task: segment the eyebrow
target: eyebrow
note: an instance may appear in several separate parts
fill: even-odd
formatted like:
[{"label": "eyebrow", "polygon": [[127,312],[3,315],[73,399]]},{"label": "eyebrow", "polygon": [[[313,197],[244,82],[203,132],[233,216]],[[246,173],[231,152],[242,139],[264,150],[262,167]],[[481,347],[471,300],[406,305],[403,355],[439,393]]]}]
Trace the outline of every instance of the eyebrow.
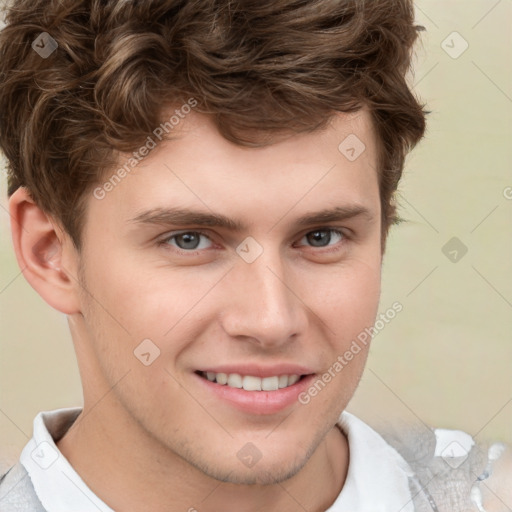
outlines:
[{"label": "eyebrow", "polygon": [[[207,212],[178,208],[154,208],[142,212],[137,215],[128,221],[137,224],[162,225],[184,226],[195,225],[207,227],[214,227],[223,228],[231,231],[238,232],[247,231],[248,227],[243,222],[237,221],[218,213]],[[362,217],[371,222],[375,217],[369,209],[361,205],[354,204],[326,209],[315,212],[307,213],[295,220],[294,225],[302,227],[330,222],[342,221],[357,217]]]}]

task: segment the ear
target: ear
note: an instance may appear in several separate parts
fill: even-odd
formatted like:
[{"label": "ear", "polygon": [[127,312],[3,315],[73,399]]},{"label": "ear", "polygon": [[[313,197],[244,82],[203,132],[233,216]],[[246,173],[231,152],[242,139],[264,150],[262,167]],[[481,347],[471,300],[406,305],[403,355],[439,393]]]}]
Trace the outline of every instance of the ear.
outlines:
[{"label": "ear", "polygon": [[68,315],[80,312],[80,307],[78,290],[79,286],[76,274],[78,266],[78,254],[69,236],[48,216],[37,206],[24,187],[20,187],[9,199],[9,212],[11,216],[11,229],[15,253],[19,265],[27,281],[48,304],[59,311]]}]

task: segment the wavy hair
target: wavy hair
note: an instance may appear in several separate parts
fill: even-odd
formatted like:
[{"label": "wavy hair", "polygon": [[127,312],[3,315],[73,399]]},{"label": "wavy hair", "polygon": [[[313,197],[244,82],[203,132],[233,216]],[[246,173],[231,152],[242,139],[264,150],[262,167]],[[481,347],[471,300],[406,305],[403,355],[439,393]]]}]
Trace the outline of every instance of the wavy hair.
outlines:
[{"label": "wavy hair", "polygon": [[[80,250],[86,196],[116,162],[119,152],[134,152],[161,122],[165,106],[177,105],[192,96],[198,103],[196,110],[211,115],[223,137],[245,147],[271,144],[277,134],[320,130],[336,112],[355,112],[365,105],[370,111],[379,146],[378,170],[382,217],[383,248],[390,224],[397,222],[395,194],[407,154],[424,135],[427,113],[407,83],[414,44],[422,27],[414,24],[413,0],[13,0],[6,11],[6,26],[0,33],[0,147],[8,160],[8,195],[23,185],[42,209],[60,222]],[[58,43],[58,48],[44,59],[30,45],[44,31]]]}]

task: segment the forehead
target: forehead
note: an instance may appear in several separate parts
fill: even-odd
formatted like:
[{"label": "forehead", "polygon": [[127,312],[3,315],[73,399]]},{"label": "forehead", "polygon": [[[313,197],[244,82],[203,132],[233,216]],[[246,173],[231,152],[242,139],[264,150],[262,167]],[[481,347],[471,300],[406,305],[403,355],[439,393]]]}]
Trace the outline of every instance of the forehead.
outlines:
[{"label": "forehead", "polygon": [[[287,211],[296,210],[297,214],[308,210],[355,204],[374,209],[378,201],[377,150],[374,132],[369,114],[366,109],[354,114],[336,114],[330,121],[326,128],[309,133],[295,134],[263,147],[242,147],[224,139],[208,116],[191,112],[173,133],[173,140],[159,142],[132,171],[115,184],[101,201],[92,199],[91,209],[99,208],[121,220],[145,212],[148,208],[191,207],[246,216],[254,220],[265,216],[280,217]],[[121,156],[119,167],[124,164]]]}]

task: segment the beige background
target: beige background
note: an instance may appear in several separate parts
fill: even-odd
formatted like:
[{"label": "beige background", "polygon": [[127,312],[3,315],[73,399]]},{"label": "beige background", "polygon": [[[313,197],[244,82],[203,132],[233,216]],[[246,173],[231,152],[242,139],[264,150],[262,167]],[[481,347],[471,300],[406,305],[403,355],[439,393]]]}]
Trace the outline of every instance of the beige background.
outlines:
[{"label": "beige background", "polygon": [[[388,244],[383,271],[382,313],[395,301],[403,303],[403,311],[374,338],[366,373],[349,409],[377,428],[387,419],[421,422],[434,426],[463,429],[481,440],[512,440],[512,200],[505,197],[504,190],[512,185],[512,71],[512,43],[511,39],[512,5],[511,0],[423,0],[417,2],[417,20],[428,29],[417,52],[414,88],[432,111],[427,136],[409,158],[400,191],[401,215],[409,221],[394,228]],[[15,459],[31,434],[32,419],[40,410],[81,405],[80,383],[65,317],[49,308],[26,283],[16,264],[10,242],[9,217],[6,211],[5,178],[2,174],[0,208],[0,470]],[[457,263],[452,263],[441,250],[454,235],[469,249]],[[451,54],[462,47],[456,30],[470,46],[455,60],[440,47],[445,38]]]}]

